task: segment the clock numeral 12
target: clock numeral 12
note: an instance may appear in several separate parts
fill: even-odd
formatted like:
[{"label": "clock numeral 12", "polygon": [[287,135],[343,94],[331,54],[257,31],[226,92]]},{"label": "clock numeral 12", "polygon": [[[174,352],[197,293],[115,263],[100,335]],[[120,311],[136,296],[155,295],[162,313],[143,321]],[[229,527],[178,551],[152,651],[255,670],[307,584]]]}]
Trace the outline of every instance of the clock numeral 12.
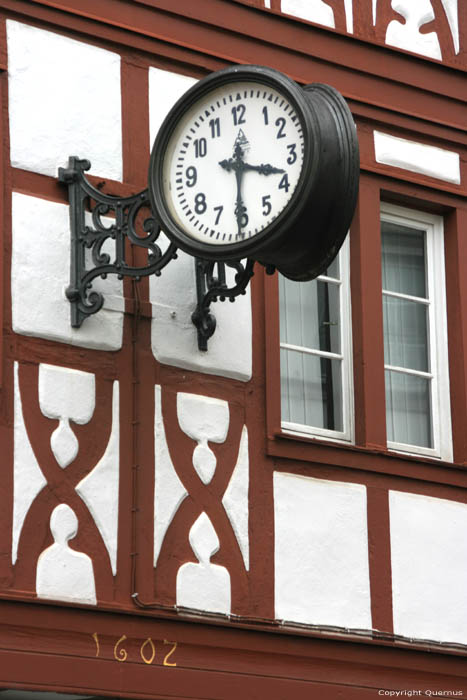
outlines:
[{"label": "clock numeral 12", "polygon": [[231,111],[233,116],[234,126],[237,126],[246,123],[244,117],[246,110],[245,104],[239,104],[238,106],[234,106]]}]

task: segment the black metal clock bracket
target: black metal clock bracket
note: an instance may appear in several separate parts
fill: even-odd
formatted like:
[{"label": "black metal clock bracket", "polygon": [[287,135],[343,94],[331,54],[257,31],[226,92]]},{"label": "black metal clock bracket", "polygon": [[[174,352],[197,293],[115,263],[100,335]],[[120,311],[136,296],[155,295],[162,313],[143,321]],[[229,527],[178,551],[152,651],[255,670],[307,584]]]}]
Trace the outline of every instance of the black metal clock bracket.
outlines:
[{"label": "black metal clock bracket", "polygon": [[[128,276],[138,280],[142,277],[154,274],[158,277],[169,262],[177,258],[177,246],[171,241],[163,252],[158,242],[161,229],[152,211],[147,189],[128,197],[118,197],[102,193],[89,182],[84,173],[91,168],[90,161],[71,156],[67,168],[59,168],[59,182],[68,186],[70,211],[71,247],[70,284],[65,293],[71,305],[71,326],[79,328],[87,317],[98,312],[103,306],[104,298],[102,293],[92,289],[93,281],[99,277],[104,279],[110,274],[116,274],[119,279]],[[192,315],[192,322],[197,327],[199,349],[207,352],[207,342],[216,329],[216,320],[210,309],[211,303],[228,299],[233,302],[239,294],[244,294],[253,272],[254,261],[213,262],[195,258],[197,305]],[[136,267],[129,264],[127,258],[129,251],[126,240],[133,245],[145,248],[148,252],[148,260],[145,266]],[[225,264],[236,270],[234,285],[230,287],[226,283]],[[150,215],[139,223],[139,214],[148,208]],[[103,249],[109,241],[113,241],[112,254]],[[91,223],[86,222],[87,211]],[[217,275],[213,273],[217,265]]]}]

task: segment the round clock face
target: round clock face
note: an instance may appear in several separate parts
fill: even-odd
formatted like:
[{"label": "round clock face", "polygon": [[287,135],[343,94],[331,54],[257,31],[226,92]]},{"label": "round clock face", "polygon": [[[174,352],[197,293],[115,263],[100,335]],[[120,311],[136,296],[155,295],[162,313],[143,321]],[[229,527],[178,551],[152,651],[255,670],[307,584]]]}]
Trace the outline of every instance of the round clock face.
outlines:
[{"label": "round clock face", "polygon": [[161,186],[165,206],[176,226],[191,239],[217,247],[226,246],[253,239],[267,229],[285,209],[295,193],[303,169],[305,139],[302,118],[287,93],[258,80],[239,80],[226,82],[206,92],[188,107],[169,136],[162,160],[161,173]]}]

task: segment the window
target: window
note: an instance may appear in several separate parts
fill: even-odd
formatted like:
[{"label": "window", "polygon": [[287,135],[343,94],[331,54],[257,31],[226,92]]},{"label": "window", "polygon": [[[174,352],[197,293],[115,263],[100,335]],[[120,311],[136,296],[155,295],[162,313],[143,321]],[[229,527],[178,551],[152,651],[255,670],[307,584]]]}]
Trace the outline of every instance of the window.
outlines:
[{"label": "window", "polygon": [[279,275],[280,342],[281,400],[281,422],[283,431],[298,434],[305,434],[345,441],[353,440],[353,414],[351,342],[350,321],[349,247],[347,238],[339,254],[323,275],[310,282],[296,283]]},{"label": "window", "polygon": [[443,227],[440,217],[385,204],[381,208],[381,225],[384,345],[387,438],[389,447],[396,450],[452,460],[447,341]]}]

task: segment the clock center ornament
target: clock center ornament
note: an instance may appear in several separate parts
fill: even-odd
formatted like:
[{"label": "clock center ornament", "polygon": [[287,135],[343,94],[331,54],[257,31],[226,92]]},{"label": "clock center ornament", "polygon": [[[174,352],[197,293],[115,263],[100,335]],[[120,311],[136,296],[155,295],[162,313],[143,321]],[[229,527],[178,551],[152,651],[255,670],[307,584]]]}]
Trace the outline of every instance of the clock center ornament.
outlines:
[{"label": "clock center ornament", "polygon": [[[98,292],[88,292],[92,278],[110,272],[137,277],[159,271],[174,257],[177,247],[196,258],[198,305],[192,319],[198,329],[199,348],[207,350],[207,340],[215,330],[215,319],[209,312],[210,303],[217,299],[233,298],[246,290],[255,261],[296,281],[310,280],[322,273],[336,256],[348,230],[356,205],[359,175],[358,141],[352,115],[342,96],[332,87],[316,83],[302,87],[277,70],[259,66],[236,66],[210,74],[187,91],[171,110],[160,128],[151,153],[147,191],[126,199],[117,199],[97,192],[82,175],[84,161],[72,158],[68,169],[61,169],[60,180],[87,192],[79,197],[70,190],[70,202],[81,200],[83,211],[71,216],[72,232],[76,227],[81,248],[94,246],[95,237],[84,224],[85,196],[101,207],[97,216],[93,215],[94,228],[99,230],[100,216],[114,208],[116,248],[124,255],[112,262],[102,251],[102,231],[96,230],[99,239],[98,254],[92,257],[100,265],[99,257],[107,257],[104,272],[79,270],[80,280],[73,278],[67,294],[75,309],[73,325],[79,325],[82,319],[102,306]],[[132,243],[148,248],[148,267],[132,268],[125,260],[125,245],[118,245],[118,235],[128,236]],[[136,234],[134,227],[137,209],[149,202],[153,218],[145,224],[146,238]],[[161,229],[171,242],[168,250],[163,254],[156,242]],[[235,286],[228,288],[225,275],[225,265],[236,269]],[[75,258],[82,257],[79,267],[85,267],[84,251],[75,252]]]}]

